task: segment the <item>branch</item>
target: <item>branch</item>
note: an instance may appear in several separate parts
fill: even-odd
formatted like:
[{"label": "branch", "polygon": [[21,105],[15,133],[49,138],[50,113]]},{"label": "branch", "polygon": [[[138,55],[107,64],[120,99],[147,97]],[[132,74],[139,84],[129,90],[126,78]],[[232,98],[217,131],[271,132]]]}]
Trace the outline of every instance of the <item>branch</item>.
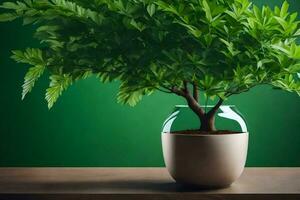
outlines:
[{"label": "branch", "polygon": [[171,91],[179,96],[181,96],[185,98],[187,102],[188,105],[196,115],[200,118],[204,118],[205,114],[204,110],[201,107],[194,97],[189,93],[188,88],[188,82],[186,81],[184,81],[184,88],[182,89],[178,88],[175,86],[174,86],[171,88],[165,86],[161,86],[164,88]]},{"label": "branch", "polygon": [[185,96],[186,102],[187,100],[188,105],[197,115],[201,120],[205,115],[205,113],[203,109],[190,93],[189,93]]},{"label": "branch", "polygon": [[174,93],[168,89],[167,91],[162,89],[158,87],[155,87],[155,89],[157,89],[159,91],[166,93]]},{"label": "branch", "polygon": [[180,96],[185,97],[187,96],[185,95],[187,95],[185,91],[181,89],[179,89],[175,86],[174,85],[171,89],[172,92]]},{"label": "branch", "polygon": [[254,87],[256,87],[258,85],[262,85],[264,84],[272,86],[272,85],[269,84],[269,81],[265,81],[267,82],[263,82],[254,84],[247,88],[243,90],[238,91],[237,89],[237,92],[233,91],[227,91],[225,94],[226,97],[229,97],[233,95],[238,94],[249,91],[251,89]]},{"label": "branch", "polygon": [[198,87],[194,81],[193,86],[193,97],[198,103],[199,101],[199,96]]},{"label": "branch", "polygon": [[207,114],[207,115],[211,116],[215,115],[217,111],[222,104],[224,100],[221,98],[220,98],[218,102]]},{"label": "branch", "polygon": [[188,83],[185,79],[183,82],[185,94],[186,92],[188,95],[189,92],[188,87]]}]

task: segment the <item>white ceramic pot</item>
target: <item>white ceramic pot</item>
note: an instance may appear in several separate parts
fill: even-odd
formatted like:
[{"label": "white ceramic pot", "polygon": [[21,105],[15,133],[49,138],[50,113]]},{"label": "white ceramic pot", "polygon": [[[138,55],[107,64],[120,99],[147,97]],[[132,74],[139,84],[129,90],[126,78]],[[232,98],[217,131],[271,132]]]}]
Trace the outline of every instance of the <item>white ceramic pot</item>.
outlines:
[{"label": "white ceramic pot", "polygon": [[226,187],[230,185],[242,174],[245,164],[247,155],[248,143],[248,133],[238,133],[215,135],[198,135],[188,134],[166,133],[162,133],[162,140],[163,154],[166,166],[171,176],[179,183],[194,185],[205,188]]}]

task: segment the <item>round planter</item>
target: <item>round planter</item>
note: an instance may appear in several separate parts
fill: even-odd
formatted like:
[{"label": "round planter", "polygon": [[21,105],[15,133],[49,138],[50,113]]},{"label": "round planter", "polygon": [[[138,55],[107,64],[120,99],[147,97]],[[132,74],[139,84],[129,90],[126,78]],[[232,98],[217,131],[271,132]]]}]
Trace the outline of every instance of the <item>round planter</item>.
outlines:
[{"label": "round planter", "polygon": [[166,166],[171,176],[179,183],[194,185],[207,188],[208,187],[226,187],[230,185],[240,176],[243,171],[246,160],[248,143],[248,133],[241,133],[218,135],[201,135],[183,134],[163,133],[162,138],[163,154]]},{"label": "round planter", "polygon": [[195,120],[194,115],[187,106],[176,106],[174,112],[168,117],[163,126],[162,143],[163,153],[165,164],[170,174],[176,182],[184,184],[192,185],[204,188],[215,188],[226,187],[230,185],[242,174],[246,161],[248,145],[248,133],[244,119],[234,106],[221,106],[216,115],[216,127],[220,130],[227,130],[234,131],[234,133],[218,134],[187,134],[177,133],[175,131],[193,129],[200,126],[198,120]]}]

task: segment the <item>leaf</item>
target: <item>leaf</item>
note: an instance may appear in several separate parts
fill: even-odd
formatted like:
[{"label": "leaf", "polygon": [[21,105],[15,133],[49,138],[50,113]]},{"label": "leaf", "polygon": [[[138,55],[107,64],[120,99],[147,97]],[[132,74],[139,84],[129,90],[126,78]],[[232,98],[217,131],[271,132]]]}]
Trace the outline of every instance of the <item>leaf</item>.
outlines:
[{"label": "leaf", "polygon": [[176,8],[175,6],[168,4],[163,1],[156,1],[158,2],[154,2],[158,7],[160,9],[164,11],[172,13],[178,16],[180,16],[180,14]]},{"label": "leaf", "polygon": [[241,52],[237,49],[235,49],[233,45],[235,45],[231,42],[229,42],[221,38],[218,39],[227,46],[227,49],[230,53],[230,55],[225,51],[223,51],[225,50],[221,51],[224,55],[228,56],[229,55],[229,57],[237,55],[237,54]]},{"label": "leaf", "polygon": [[15,3],[11,2],[4,2],[0,7],[1,8],[15,10],[19,9],[19,5]]},{"label": "leaf", "polygon": [[149,4],[147,7],[147,11],[150,16],[152,17],[154,15],[155,11],[155,4]]},{"label": "leaf", "polygon": [[203,9],[205,12],[207,20],[210,22],[212,21],[212,16],[211,11],[209,5],[206,0],[204,0],[202,1]]},{"label": "leaf", "polygon": [[203,90],[209,90],[212,86],[213,88],[213,84],[215,80],[214,77],[207,75],[205,75],[203,80],[200,81],[200,83],[202,87],[203,88],[205,89]]},{"label": "leaf", "polygon": [[104,17],[101,13],[93,11],[89,9],[87,9],[71,1],[61,0],[52,0],[51,2],[55,5],[51,6],[54,7],[54,10],[47,10],[50,11],[54,11],[54,13],[49,13],[50,16],[59,13],[59,15],[63,15],[69,17],[71,16],[83,19],[90,19],[95,23],[99,25],[100,24],[102,24]]},{"label": "leaf", "polygon": [[281,18],[285,18],[288,14],[289,5],[287,1],[283,1],[285,2],[283,3],[281,8],[280,15]]},{"label": "leaf", "polygon": [[169,7],[169,5],[163,1],[156,1],[158,2],[153,2],[157,5],[159,5],[157,6],[161,9],[168,9]]},{"label": "leaf", "polygon": [[80,70],[77,72],[74,71],[72,74],[72,79],[76,81],[82,79],[87,79],[87,78],[92,76],[92,74],[93,74],[91,70]]},{"label": "leaf", "polygon": [[269,59],[263,59],[259,61],[258,60],[257,67],[258,68],[264,67],[263,66],[263,65],[268,63],[275,62],[273,60]]},{"label": "leaf", "polygon": [[292,58],[296,59],[300,59],[300,46],[295,45],[295,46],[292,53]]},{"label": "leaf", "polygon": [[19,17],[15,14],[11,13],[2,13],[4,14],[0,14],[0,22],[12,21],[16,19],[17,18]]},{"label": "leaf", "polygon": [[121,83],[118,94],[117,95],[117,99],[118,103],[127,104],[131,106],[135,106],[142,98],[143,95],[148,94],[148,95],[152,94],[153,90],[153,89],[145,87],[140,87],[133,82],[127,81]]},{"label": "leaf", "polygon": [[280,44],[275,44],[270,46],[273,48],[279,50],[289,55],[290,54],[289,50],[288,50],[285,48]]},{"label": "leaf", "polygon": [[261,10],[256,6],[253,6],[253,11],[256,18],[260,21],[262,20]]},{"label": "leaf", "polygon": [[133,90],[129,87],[126,87],[126,86],[122,84],[120,87],[120,89],[117,95],[117,99],[118,103],[127,104],[131,106],[134,106],[141,100],[144,93],[143,94],[143,90]]},{"label": "leaf", "polygon": [[141,32],[146,28],[142,23],[138,22],[136,22],[133,18],[130,22],[130,26],[131,25],[135,28],[139,30]]},{"label": "leaf", "polygon": [[289,22],[291,23],[295,21],[297,19],[298,13],[296,12],[294,13],[292,13],[289,18]]},{"label": "leaf", "polygon": [[300,72],[300,63],[297,63],[293,65],[289,67],[288,67],[287,71],[291,73],[295,73],[299,72],[298,75]]},{"label": "leaf", "polygon": [[15,50],[12,51],[13,55],[12,54],[11,58],[20,63],[24,63],[29,64],[34,66],[41,65],[46,65],[45,61],[44,61],[42,52],[40,49],[28,48],[25,51]]},{"label": "leaf", "polygon": [[134,91],[129,93],[125,92],[122,92],[120,91],[117,96],[118,103],[127,104],[133,107],[134,106],[142,99],[143,93],[140,91]]},{"label": "leaf", "polygon": [[233,18],[233,19],[238,20],[238,17],[234,12],[227,10],[224,12]]},{"label": "leaf", "polygon": [[228,46],[228,47],[232,45],[231,43],[221,38],[219,40],[227,46]]},{"label": "leaf", "polygon": [[52,107],[64,90],[66,90],[72,83],[72,77],[68,74],[63,74],[61,75],[51,75],[50,78],[50,85],[48,89],[46,90],[46,94],[45,98],[48,103],[48,108],[51,109]]},{"label": "leaf", "polygon": [[298,29],[294,34],[294,36],[300,36],[300,29]]},{"label": "leaf", "polygon": [[282,27],[285,31],[287,29],[289,25],[283,18],[279,17],[275,17],[277,16],[274,17],[277,21]]},{"label": "leaf", "polygon": [[186,24],[178,20],[174,20],[174,23],[180,24],[181,25],[188,29],[188,32],[194,36],[194,37],[199,38],[202,34],[201,29],[200,31],[197,27],[187,24]]},{"label": "leaf", "polygon": [[29,69],[25,76],[24,80],[24,84],[22,86],[23,90],[22,91],[22,100],[24,99],[27,93],[31,92],[32,88],[34,87],[35,83],[43,73],[45,69],[45,66],[39,65],[37,65],[37,66],[29,68]]}]

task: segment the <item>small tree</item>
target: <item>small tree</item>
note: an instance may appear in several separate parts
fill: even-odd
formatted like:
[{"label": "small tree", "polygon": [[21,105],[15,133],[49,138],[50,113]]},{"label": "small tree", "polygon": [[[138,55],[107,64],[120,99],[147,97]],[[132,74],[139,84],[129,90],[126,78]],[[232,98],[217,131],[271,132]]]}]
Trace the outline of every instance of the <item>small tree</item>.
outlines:
[{"label": "small tree", "polygon": [[[33,24],[37,27],[34,35],[42,44],[40,49],[29,48],[24,51],[14,50],[12,58],[18,62],[25,63],[32,66],[25,76],[22,98],[31,91],[36,81],[46,69],[50,72],[50,85],[46,92],[46,99],[50,109],[65,89],[78,79],[83,79],[94,74],[99,77],[102,82],[117,80],[121,82],[117,101],[133,106],[146,94],[150,94],[156,90],[168,93],[173,93],[184,98],[191,109],[198,117],[201,122],[200,131],[215,131],[214,118],[216,112],[223,101],[232,95],[244,92],[257,85],[268,84],[277,88],[300,94],[300,83],[298,75],[300,71],[300,47],[296,42],[300,35],[299,23],[296,19],[297,13],[288,13],[288,3],[284,2],[281,8],[277,7],[273,10],[266,6],[259,8],[246,0],[92,0],[88,1],[82,0],[24,0],[15,2],[4,2],[1,7],[7,12],[0,14],[0,21],[11,21],[22,17],[24,25]],[[217,96],[219,99],[215,106],[206,113],[198,99],[200,91],[212,98]]]}]

